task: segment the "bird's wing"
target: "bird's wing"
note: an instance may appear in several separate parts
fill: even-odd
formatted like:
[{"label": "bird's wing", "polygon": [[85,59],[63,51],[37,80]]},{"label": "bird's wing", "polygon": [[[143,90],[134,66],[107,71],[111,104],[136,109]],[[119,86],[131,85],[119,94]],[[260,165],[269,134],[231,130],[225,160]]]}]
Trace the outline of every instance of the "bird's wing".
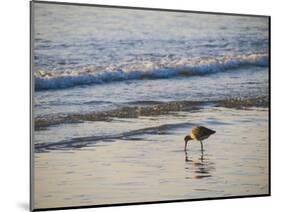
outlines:
[{"label": "bird's wing", "polygon": [[205,134],[209,134],[210,135],[215,133],[215,131],[205,127],[201,126],[197,127],[199,128],[199,130]]},{"label": "bird's wing", "polygon": [[209,137],[210,135],[215,133],[216,132],[212,130],[202,126],[198,126],[200,127],[196,127],[192,129],[192,134],[196,136],[197,139],[203,139]]}]

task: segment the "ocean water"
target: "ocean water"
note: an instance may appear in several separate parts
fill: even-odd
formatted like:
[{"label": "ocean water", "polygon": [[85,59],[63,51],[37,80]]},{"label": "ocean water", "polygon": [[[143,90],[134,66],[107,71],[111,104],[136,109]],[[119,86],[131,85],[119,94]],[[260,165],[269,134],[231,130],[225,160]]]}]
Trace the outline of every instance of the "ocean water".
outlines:
[{"label": "ocean water", "polygon": [[[162,200],[261,194],[268,193],[268,130],[269,56],[268,17],[258,17],[187,13],[71,6],[34,3],[34,62],[33,66],[34,86],[34,116],[35,184],[37,199],[35,203],[37,207],[71,206],[71,202],[77,205]],[[116,163],[125,172],[121,181],[113,175],[90,177],[97,189],[87,190],[81,181],[87,180],[80,175],[71,176],[66,184],[72,183],[77,190],[69,187],[62,187],[66,192],[57,192],[56,185],[66,172],[51,172],[50,167],[67,165],[70,160],[67,153],[78,154],[81,158],[75,162],[75,168],[81,171],[88,180],[89,174],[106,170],[112,174],[115,167],[110,171],[107,169]],[[211,139],[215,146],[209,145],[202,159],[195,143],[188,154],[201,158],[189,160],[183,151],[183,137],[195,125],[203,125],[218,131]],[[138,170],[131,171],[126,159],[134,161],[141,170],[142,182],[138,182]],[[153,178],[154,183],[152,187],[149,178],[162,170],[165,177]],[[185,172],[177,170],[178,174],[169,174],[177,163]],[[256,181],[248,182],[244,181],[247,175],[255,176]],[[101,161],[106,148],[112,155]],[[140,189],[141,193],[129,193],[134,187]],[[118,144],[124,149],[115,153],[112,148],[117,148]],[[260,166],[250,166],[254,161],[260,161]],[[230,150],[237,150],[237,157],[233,158],[233,154]],[[55,180],[48,182],[48,172]],[[78,163],[89,163],[88,169]],[[88,152],[83,160],[82,150]],[[111,188],[112,195],[104,192]],[[226,186],[218,191],[216,186]],[[101,187],[100,181],[109,187]],[[147,162],[152,165],[145,170]],[[160,191],[167,194],[158,196]],[[136,145],[140,152],[132,148]],[[97,161],[94,165],[88,161]]]}]

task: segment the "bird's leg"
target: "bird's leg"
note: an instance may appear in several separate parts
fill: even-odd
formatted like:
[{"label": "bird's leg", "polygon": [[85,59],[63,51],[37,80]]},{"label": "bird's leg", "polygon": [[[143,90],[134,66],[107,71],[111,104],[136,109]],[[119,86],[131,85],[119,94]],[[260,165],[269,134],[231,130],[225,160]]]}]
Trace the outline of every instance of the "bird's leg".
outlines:
[{"label": "bird's leg", "polygon": [[201,149],[202,154],[203,152],[203,144],[201,140],[200,139]]}]

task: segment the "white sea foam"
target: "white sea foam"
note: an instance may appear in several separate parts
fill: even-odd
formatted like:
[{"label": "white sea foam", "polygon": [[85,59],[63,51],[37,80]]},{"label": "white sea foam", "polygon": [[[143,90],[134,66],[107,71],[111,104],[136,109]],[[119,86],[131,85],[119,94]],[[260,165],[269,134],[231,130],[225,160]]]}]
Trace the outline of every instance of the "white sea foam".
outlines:
[{"label": "white sea foam", "polygon": [[34,72],[35,82],[35,90],[60,89],[67,88],[79,85],[109,83],[115,81],[131,80],[152,79],[170,78],[178,76],[183,76],[204,75],[213,73],[222,72],[232,69],[237,69],[244,66],[268,66],[268,54],[258,54],[253,54],[229,56],[222,56],[214,58],[193,59],[187,58],[177,58],[172,60],[168,58],[164,58],[163,60],[157,62],[145,61],[137,63],[117,64],[119,65],[104,67],[89,67],[79,70],[47,71],[39,70]]}]

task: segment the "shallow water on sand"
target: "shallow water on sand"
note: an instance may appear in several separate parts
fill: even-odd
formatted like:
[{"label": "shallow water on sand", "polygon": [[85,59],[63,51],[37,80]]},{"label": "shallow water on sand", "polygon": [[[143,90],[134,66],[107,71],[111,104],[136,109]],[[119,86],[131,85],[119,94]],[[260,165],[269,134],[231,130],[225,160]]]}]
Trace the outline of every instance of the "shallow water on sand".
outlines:
[{"label": "shallow water on sand", "polygon": [[[68,150],[58,150],[45,153],[35,153],[35,208],[105,204],[188,199],[211,197],[225,197],[229,196],[267,194],[268,190],[268,109],[249,108],[242,110],[213,107],[207,107],[199,111],[191,112],[178,112],[173,115],[150,117],[150,119],[157,120],[163,124],[179,123],[186,119],[190,124],[159,128],[157,132],[149,133],[142,133],[129,137],[99,142],[83,148]],[[200,149],[200,144],[196,142],[190,142],[187,153],[183,152],[184,143],[183,138],[193,125],[204,125],[218,132],[204,142],[204,151],[202,156]]]}]

